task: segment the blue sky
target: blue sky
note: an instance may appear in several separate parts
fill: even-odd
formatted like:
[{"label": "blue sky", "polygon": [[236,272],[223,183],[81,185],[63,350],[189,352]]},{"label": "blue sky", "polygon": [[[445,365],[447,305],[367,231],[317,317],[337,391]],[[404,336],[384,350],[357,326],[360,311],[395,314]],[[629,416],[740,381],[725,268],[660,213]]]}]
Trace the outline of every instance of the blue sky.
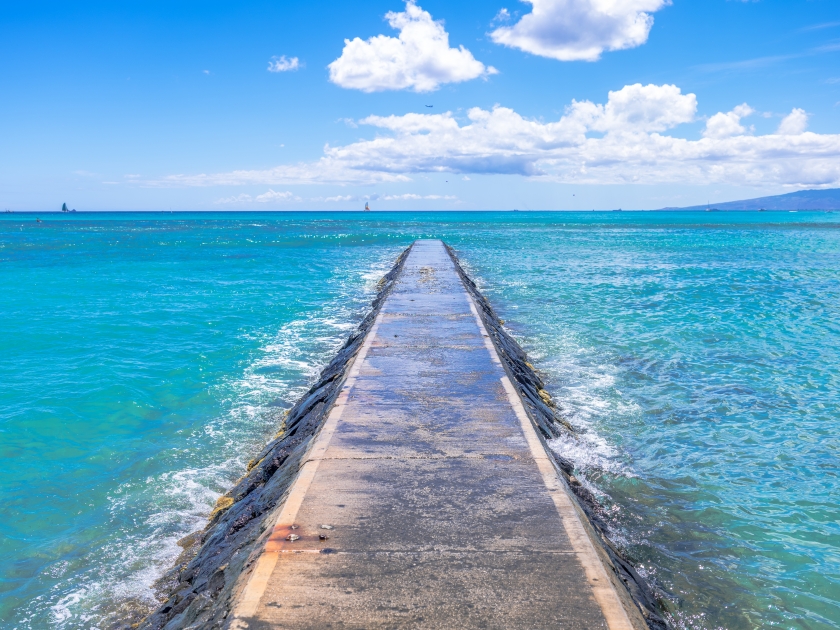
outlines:
[{"label": "blue sky", "polygon": [[437,0],[354,2],[6,2],[0,24],[0,209],[52,211],[65,201],[80,210],[243,209],[360,209],[367,199],[374,209],[558,209],[660,208],[780,193],[803,188],[840,186],[840,4],[833,0],[535,0],[534,4],[504,0],[446,3]]}]

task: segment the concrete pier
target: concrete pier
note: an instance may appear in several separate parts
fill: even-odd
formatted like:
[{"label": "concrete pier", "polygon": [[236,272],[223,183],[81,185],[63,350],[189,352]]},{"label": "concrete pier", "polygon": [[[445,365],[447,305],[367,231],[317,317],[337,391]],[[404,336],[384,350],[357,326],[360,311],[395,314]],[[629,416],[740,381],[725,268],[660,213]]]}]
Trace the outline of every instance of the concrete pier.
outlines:
[{"label": "concrete pier", "polygon": [[604,628],[627,630],[647,626],[618,590],[506,373],[473,303],[441,241],[417,241],[352,366],[339,396],[305,458],[260,555],[237,592],[230,626],[236,628]]}]

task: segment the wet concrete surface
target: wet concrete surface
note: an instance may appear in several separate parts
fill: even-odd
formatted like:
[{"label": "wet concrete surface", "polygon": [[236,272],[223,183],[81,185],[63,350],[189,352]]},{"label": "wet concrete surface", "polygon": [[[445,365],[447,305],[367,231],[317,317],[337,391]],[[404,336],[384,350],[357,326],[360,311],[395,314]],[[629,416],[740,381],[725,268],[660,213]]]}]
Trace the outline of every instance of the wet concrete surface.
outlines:
[{"label": "wet concrete surface", "polygon": [[504,386],[505,373],[446,249],[440,241],[417,241],[410,252],[399,277],[384,304],[329,419],[319,435],[293,488],[230,622],[236,628],[633,628],[590,545],[568,525],[573,509],[564,516],[560,506],[569,501],[559,479],[548,478],[546,459],[535,450],[536,431],[523,423],[524,412]]}]

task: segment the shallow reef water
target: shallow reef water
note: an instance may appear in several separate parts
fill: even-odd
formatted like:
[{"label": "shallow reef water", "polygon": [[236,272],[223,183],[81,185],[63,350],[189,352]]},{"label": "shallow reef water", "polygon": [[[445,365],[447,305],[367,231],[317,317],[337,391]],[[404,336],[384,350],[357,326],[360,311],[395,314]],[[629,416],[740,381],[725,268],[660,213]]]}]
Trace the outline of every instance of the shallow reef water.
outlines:
[{"label": "shallow reef water", "polygon": [[0,505],[0,626],[12,628],[107,628],[118,619],[135,619],[154,604],[153,583],[180,553],[179,539],[202,526],[220,494],[241,476],[255,451],[277,431],[284,410],[304,391],[364,315],[379,278],[414,238],[442,238],[450,245],[527,353],[580,437],[558,439],[551,446],[576,464],[576,476],[602,501],[611,520],[612,536],[661,593],[675,628],[834,628],[840,619],[840,215],[823,213],[451,213],[372,213],[88,214],[3,216],[0,225]]}]

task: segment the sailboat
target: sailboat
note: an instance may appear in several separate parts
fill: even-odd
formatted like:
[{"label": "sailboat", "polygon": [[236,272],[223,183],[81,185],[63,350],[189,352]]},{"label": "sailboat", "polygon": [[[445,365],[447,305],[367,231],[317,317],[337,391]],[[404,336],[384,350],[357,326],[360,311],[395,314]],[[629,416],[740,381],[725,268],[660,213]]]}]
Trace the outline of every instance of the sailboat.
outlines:
[{"label": "sailboat", "polygon": [[69,210],[65,202],[64,204],[63,202],[61,212],[76,212],[76,210],[75,209]]},{"label": "sailboat", "polygon": [[369,212],[371,211],[369,205],[366,201],[364,210],[365,212]]}]

